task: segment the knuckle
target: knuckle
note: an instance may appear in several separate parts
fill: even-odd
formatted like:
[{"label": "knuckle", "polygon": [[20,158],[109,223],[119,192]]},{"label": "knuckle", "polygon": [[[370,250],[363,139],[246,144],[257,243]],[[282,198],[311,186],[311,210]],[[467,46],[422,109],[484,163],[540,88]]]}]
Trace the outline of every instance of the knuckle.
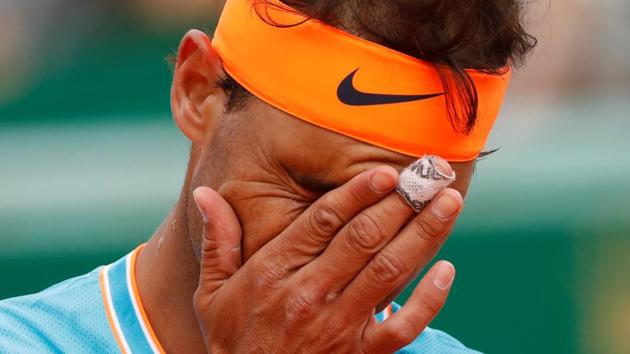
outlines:
[{"label": "knuckle", "polygon": [[341,219],[333,207],[324,203],[316,206],[310,215],[309,222],[309,228],[313,237],[324,237],[336,233],[342,223]]},{"label": "knuckle", "polygon": [[205,304],[206,304],[206,300],[205,300],[203,295],[201,294],[199,290],[198,290],[194,293],[193,298],[193,304],[194,308],[199,309],[203,309]]},{"label": "knuckle", "polygon": [[371,253],[378,249],[386,238],[386,234],[382,228],[376,220],[368,214],[364,213],[357,216],[348,226],[347,234],[349,242],[353,249],[355,249],[363,253]]},{"label": "knuckle", "polygon": [[307,287],[302,287],[295,290],[294,292],[287,296],[286,305],[286,310],[287,322],[290,327],[298,325],[315,316],[318,310],[317,305],[321,299],[317,292]]},{"label": "knuckle", "polygon": [[348,189],[349,195],[352,200],[361,205],[366,205],[371,203],[372,197],[376,192],[370,187],[370,183],[367,179],[363,179],[362,183],[351,183]]},{"label": "knuckle", "polygon": [[431,318],[437,314],[440,310],[444,302],[439,299],[439,298],[427,296],[423,296],[418,299],[419,306],[426,315],[422,317],[427,317]]},{"label": "knuckle", "polygon": [[207,296],[207,294],[199,289],[198,289],[193,296],[193,306],[196,312],[199,313],[203,313],[209,309],[211,303],[210,296]]},{"label": "knuckle", "polygon": [[266,260],[259,262],[256,266],[257,270],[256,275],[256,279],[255,283],[257,288],[265,290],[270,289],[276,288],[284,276],[284,272],[281,266],[274,260]]},{"label": "knuckle", "polygon": [[202,250],[201,255],[202,257],[210,260],[215,259],[216,259],[219,253],[221,244],[218,241],[207,238],[204,238],[202,244]]},{"label": "knuckle", "polygon": [[404,268],[398,257],[392,256],[390,254],[381,252],[373,258],[371,269],[373,280],[379,284],[392,284],[396,283],[404,273]]},{"label": "knuckle", "polygon": [[421,217],[416,219],[414,223],[416,234],[421,238],[426,241],[433,242],[440,238],[445,232],[444,225],[438,222]]}]

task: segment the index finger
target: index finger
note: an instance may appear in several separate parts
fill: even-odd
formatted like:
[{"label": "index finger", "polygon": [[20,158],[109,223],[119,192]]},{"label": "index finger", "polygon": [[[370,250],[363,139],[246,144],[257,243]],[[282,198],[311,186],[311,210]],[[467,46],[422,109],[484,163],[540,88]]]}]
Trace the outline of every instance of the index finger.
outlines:
[{"label": "index finger", "polygon": [[357,175],[348,182],[334,190],[327,193],[314,203],[277,237],[264,247],[265,252],[271,252],[265,256],[273,256],[273,254],[285,254],[289,253],[296,264],[305,264],[324,250],[339,231],[344,226],[356,215],[366,208],[378,202],[392,191],[398,183],[398,172],[390,166],[380,166]]}]

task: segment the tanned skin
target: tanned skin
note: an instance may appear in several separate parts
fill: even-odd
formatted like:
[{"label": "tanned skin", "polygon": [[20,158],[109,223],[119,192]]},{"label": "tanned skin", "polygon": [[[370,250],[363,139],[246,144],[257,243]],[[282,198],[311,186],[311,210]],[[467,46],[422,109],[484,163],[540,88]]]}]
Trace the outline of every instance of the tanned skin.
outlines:
[{"label": "tanned skin", "polygon": [[[178,202],[151,238],[139,256],[136,272],[140,295],[157,336],[167,352],[206,353],[206,344],[193,303],[200,275],[199,258],[204,224],[192,193],[199,186],[210,187],[229,203],[240,223],[242,262],[246,263],[256,252],[284,230],[326,192],[344,184],[357,175],[376,167],[385,165],[399,171],[416,160],[416,158],[392,152],[316,127],[278,110],[255,98],[249,98],[241,109],[225,113],[226,93],[215,85],[223,74],[221,62],[211,45],[211,41],[203,32],[191,31],[184,38],[180,47],[172,89],[172,109],[175,122],[192,144],[185,180]],[[452,202],[460,209],[464,205],[460,197],[466,195],[475,162],[450,164],[457,175],[457,180],[448,191]],[[382,303],[386,303],[401,291],[404,286],[397,286]],[[421,270],[415,269],[409,281]],[[237,298],[248,294],[234,293]]]}]

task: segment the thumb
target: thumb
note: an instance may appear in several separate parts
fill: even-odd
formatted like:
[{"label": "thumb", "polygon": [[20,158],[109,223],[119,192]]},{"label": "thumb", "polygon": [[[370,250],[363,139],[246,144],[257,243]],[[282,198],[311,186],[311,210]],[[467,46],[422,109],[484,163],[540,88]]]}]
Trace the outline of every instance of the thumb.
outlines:
[{"label": "thumb", "polygon": [[241,252],[241,227],[237,217],[229,203],[215,191],[207,187],[199,187],[192,193],[203,218],[203,225],[200,266],[200,277],[198,291],[208,294],[212,294],[239,269],[242,263]]}]

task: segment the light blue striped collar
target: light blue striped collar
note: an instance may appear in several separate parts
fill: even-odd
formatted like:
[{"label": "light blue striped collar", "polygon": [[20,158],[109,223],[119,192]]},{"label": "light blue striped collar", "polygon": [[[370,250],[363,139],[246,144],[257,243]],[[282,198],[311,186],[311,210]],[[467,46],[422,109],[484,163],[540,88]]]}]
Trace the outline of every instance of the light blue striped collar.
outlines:
[{"label": "light blue striped collar", "polygon": [[112,332],[123,354],[138,353],[165,353],[150,324],[138,293],[135,277],[135,266],[136,258],[143,246],[142,245],[128,255],[114,263],[102,268],[99,280],[105,308]]}]

